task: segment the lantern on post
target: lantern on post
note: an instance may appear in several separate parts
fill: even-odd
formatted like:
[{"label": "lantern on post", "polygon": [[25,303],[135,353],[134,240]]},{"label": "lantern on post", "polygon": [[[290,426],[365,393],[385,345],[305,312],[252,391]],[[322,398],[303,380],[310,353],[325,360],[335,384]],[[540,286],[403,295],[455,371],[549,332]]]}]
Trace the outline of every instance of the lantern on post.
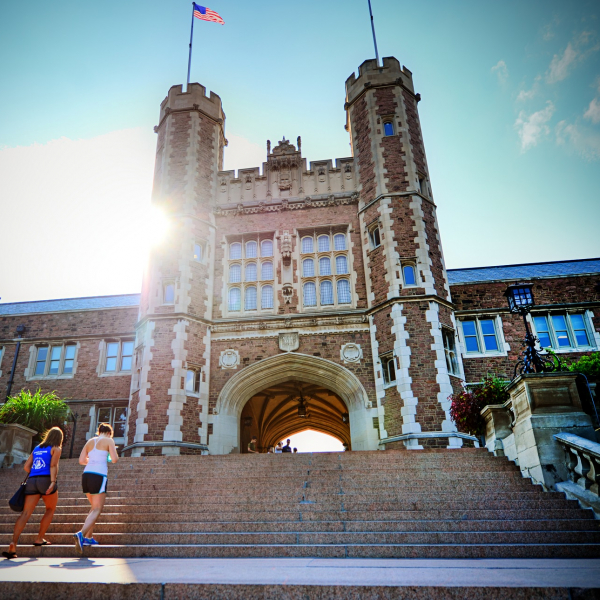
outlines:
[{"label": "lantern on post", "polygon": [[547,357],[540,354],[537,349],[538,338],[531,331],[527,317],[535,303],[532,288],[533,284],[526,283],[524,284],[516,284],[508,286],[504,294],[506,296],[510,312],[514,314],[519,314],[523,317],[526,333],[523,344],[524,349],[520,358],[515,365],[513,379],[519,374],[550,372],[555,370],[555,366],[552,360]]}]

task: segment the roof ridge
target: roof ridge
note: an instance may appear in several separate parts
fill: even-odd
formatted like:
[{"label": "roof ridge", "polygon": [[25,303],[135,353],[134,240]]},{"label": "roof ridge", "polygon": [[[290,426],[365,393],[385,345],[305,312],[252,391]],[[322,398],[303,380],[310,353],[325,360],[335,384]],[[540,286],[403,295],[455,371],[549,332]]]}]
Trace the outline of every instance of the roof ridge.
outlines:
[{"label": "roof ridge", "polygon": [[451,269],[447,269],[447,272],[463,271],[487,269],[505,268],[514,267],[545,265],[555,264],[576,263],[596,261],[600,261],[600,257],[592,258],[576,259],[556,261],[549,261],[526,263],[520,263],[501,265],[493,265],[477,267],[455,268]]}]

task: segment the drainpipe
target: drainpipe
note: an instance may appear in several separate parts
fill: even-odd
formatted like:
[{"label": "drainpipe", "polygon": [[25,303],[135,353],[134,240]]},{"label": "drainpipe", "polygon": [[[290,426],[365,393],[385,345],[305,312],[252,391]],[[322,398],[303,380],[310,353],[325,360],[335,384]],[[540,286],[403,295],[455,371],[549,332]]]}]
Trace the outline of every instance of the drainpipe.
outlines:
[{"label": "drainpipe", "polygon": [[14,380],[14,376],[21,343],[22,334],[24,333],[25,329],[25,325],[18,325],[16,329],[17,336],[18,340],[13,361],[12,367],[9,379],[7,384],[6,401],[9,398]]}]

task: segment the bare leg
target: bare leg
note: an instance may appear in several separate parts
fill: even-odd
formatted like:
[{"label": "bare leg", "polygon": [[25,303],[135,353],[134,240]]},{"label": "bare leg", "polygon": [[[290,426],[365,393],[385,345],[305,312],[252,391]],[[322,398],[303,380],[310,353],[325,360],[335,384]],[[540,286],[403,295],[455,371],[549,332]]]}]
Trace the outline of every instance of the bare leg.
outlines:
[{"label": "bare leg", "polygon": [[58,492],[55,493],[50,495],[42,495],[41,497],[44,502],[46,509],[45,513],[41,521],[38,535],[34,542],[35,543],[44,543],[44,536],[48,528],[51,523],[56,509],[58,498]]},{"label": "bare leg", "polygon": [[89,537],[89,533],[93,532],[93,528],[103,509],[105,501],[105,492],[100,494],[87,494],[89,500],[92,508],[81,530],[84,537]]},{"label": "bare leg", "polygon": [[17,544],[20,536],[37,505],[41,496],[38,494],[30,495],[25,496],[25,504],[22,512],[15,524],[13,535],[13,540],[9,547],[9,552],[16,552]]}]

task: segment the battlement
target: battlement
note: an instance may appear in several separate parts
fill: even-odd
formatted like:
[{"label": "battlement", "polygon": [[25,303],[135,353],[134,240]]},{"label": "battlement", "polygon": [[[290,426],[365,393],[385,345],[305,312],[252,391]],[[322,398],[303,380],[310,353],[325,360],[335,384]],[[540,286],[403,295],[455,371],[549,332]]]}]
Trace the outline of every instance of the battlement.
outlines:
[{"label": "battlement", "polygon": [[159,122],[161,122],[168,113],[172,111],[188,110],[199,110],[217,121],[224,121],[225,117],[222,107],[222,102],[220,96],[211,91],[209,96],[206,95],[206,88],[202,85],[198,83],[193,83],[188,86],[188,90],[183,92],[183,85],[175,85],[170,88],[167,96],[162,102],[160,108],[160,117]]},{"label": "battlement", "polygon": [[414,93],[414,90],[411,71],[405,67],[401,67],[400,62],[394,57],[384,57],[382,66],[378,66],[375,59],[370,59],[365,61],[359,66],[358,77],[353,72],[348,78],[345,83],[346,93],[346,102],[351,104],[366,88],[377,86],[399,83]]}]

